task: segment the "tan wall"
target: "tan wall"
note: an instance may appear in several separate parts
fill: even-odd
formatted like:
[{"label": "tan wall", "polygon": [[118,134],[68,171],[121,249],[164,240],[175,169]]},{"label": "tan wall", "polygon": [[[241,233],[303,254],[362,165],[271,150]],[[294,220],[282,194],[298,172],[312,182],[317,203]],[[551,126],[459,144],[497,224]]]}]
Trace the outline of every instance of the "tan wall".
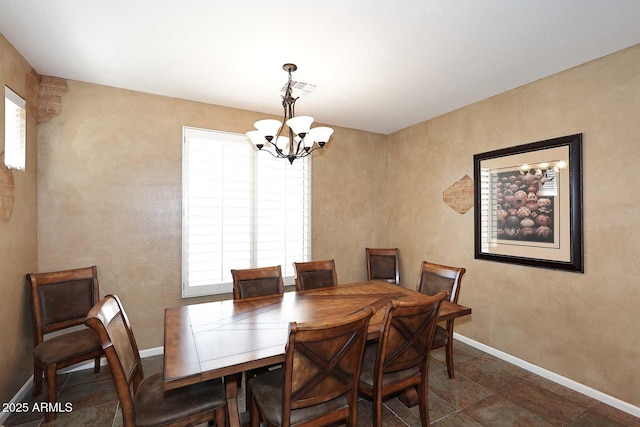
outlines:
[{"label": "tan wall", "polygon": [[36,212],[37,140],[36,114],[37,108],[37,77],[32,68],[1,34],[0,37],[0,88],[3,100],[0,104],[0,152],[4,150],[4,85],[8,86],[27,100],[27,146],[26,171],[13,171],[15,194],[13,210],[10,219],[0,221],[0,321],[0,335],[2,342],[0,354],[0,402],[7,402],[32,374],[31,350],[33,346],[30,305],[25,279],[25,273],[35,271],[37,260]]},{"label": "tan wall", "polygon": [[[639,228],[635,223],[640,217],[639,183],[640,131],[640,49],[639,45],[389,135],[389,175],[390,239],[400,245],[402,273],[413,277],[408,286],[415,286],[420,261],[425,260],[466,267],[468,272],[463,281],[460,302],[474,308],[471,318],[457,323],[457,331],[466,336],[638,406],[640,402],[640,378],[637,374],[640,357],[640,286],[636,283],[640,273]],[[473,211],[460,216],[442,202],[442,191],[465,174],[473,177],[473,154],[574,133],[583,133],[583,159],[585,274],[579,274],[474,260]]]},{"label": "tan wall", "polygon": [[383,247],[389,244],[387,231],[388,217],[387,203],[386,136],[358,131],[338,129],[332,138],[336,137],[330,148],[321,156],[314,158],[313,168],[312,247],[314,259],[324,259],[335,258],[339,284],[367,280],[365,247]]},{"label": "tan wall", "polygon": [[[97,264],[102,295],[115,292],[122,298],[138,337],[140,349],[163,345],[163,308],[204,300],[181,298],[181,138],[183,125],[242,133],[252,128],[252,123],[265,115],[256,113],[78,82],[69,80],[69,92],[62,98],[62,114],[39,127],[39,171],[38,182],[39,270],[45,271]],[[386,158],[373,148],[385,149],[386,136],[337,128],[327,150],[314,156],[312,202],[313,215],[312,232],[314,258],[335,257],[340,281],[348,282],[365,279],[364,244],[381,245],[386,237]]]}]

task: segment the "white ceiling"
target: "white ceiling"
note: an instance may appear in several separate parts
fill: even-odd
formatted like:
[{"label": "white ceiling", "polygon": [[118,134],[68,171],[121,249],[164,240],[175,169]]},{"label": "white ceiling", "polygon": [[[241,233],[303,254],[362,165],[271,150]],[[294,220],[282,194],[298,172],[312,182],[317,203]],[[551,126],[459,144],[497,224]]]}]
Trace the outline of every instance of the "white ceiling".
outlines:
[{"label": "white ceiling", "polygon": [[293,79],[318,85],[317,91],[299,100],[296,113],[316,116],[315,121],[386,134],[616,51],[640,43],[640,0],[263,0],[54,0],[0,0],[0,31],[40,74],[48,75],[268,113],[282,114],[280,90],[288,78],[281,65],[290,61],[299,65]]}]

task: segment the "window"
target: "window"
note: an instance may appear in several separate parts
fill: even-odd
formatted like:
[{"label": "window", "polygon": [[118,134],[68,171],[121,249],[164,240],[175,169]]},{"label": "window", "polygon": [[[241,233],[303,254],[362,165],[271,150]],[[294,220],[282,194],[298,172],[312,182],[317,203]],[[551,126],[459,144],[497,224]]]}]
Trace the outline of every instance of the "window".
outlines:
[{"label": "window", "polygon": [[183,132],[183,215],[182,254],[183,297],[232,292],[232,278],[230,270],[281,265],[286,284],[293,284],[294,273],[293,261],[308,261],[310,257],[310,158],[296,160],[292,166],[287,160],[275,158],[266,153],[258,153],[244,135],[184,127]]},{"label": "window", "polygon": [[26,159],[25,149],[26,145],[26,109],[25,100],[9,88],[5,86],[5,164],[8,168],[20,170],[24,171]]}]

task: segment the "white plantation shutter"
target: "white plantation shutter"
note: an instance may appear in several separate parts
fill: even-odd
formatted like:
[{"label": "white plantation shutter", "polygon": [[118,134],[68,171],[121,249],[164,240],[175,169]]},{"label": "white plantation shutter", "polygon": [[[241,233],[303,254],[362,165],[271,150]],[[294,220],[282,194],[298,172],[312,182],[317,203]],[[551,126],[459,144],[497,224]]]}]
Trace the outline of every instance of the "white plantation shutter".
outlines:
[{"label": "white plantation shutter", "polygon": [[9,168],[24,171],[26,160],[26,101],[9,88],[5,86],[5,165]]},{"label": "white plantation shutter", "polygon": [[293,278],[295,274],[292,263],[310,260],[310,181],[309,158],[299,159],[290,164],[287,160],[275,158],[266,153],[256,153],[256,216],[255,221],[256,231],[256,266],[282,265],[283,276]]},{"label": "white plantation shutter", "polygon": [[267,153],[257,153],[244,135],[184,127],[183,150],[183,297],[232,292],[232,279],[230,270],[281,265],[286,282],[293,283],[293,261],[307,261],[309,257],[310,227],[310,177],[309,162],[301,159],[290,165],[288,161],[274,158]]}]

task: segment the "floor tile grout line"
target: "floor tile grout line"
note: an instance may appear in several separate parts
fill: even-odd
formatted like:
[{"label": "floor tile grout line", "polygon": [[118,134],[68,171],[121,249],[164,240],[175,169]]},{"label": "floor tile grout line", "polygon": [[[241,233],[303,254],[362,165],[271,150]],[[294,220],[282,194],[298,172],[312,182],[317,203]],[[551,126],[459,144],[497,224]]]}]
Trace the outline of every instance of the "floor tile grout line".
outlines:
[{"label": "floor tile grout line", "polygon": [[[578,403],[571,400],[551,390],[545,388],[534,383],[525,377],[518,377],[519,381],[513,384],[504,387],[499,390],[493,390],[489,389],[478,382],[460,373],[457,374],[461,376],[467,380],[484,388],[491,391],[491,395],[485,397],[477,402],[475,402],[462,408],[454,407],[458,410],[441,418],[440,420],[444,419],[458,412],[463,412],[467,408],[492,397],[497,396],[506,399],[519,408],[525,410],[522,406],[503,395],[503,393],[523,382],[527,382],[535,387],[540,388],[557,396],[568,401],[572,405],[584,409],[579,415],[569,421],[569,423],[580,417],[590,409],[586,408]],[[550,423],[554,422],[546,417],[539,414],[535,414]],[[432,392],[442,398],[442,396],[439,396],[433,389]],[[476,423],[477,421],[471,417]],[[478,357],[474,357],[476,360]]]},{"label": "floor tile grout line", "polygon": [[120,404],[119,399],[116,406],[116,409],[113,416],[112,423],[111,422],[112,427],[116,427],[116,421],[118,416],[118,412],[120,408]]},{"label": "floor tile grout line", "polygon": [[72,374],[70,373],[71,374],[67,375],[62,385],[60,386],[60,390],[64,389],[64,388],[71,377]]},{"label": "floor tile grout line", "polygon": [[394,411],[385,403],[383,401],[383,406],[385,407],[397,418],[408,427],[410,427],[408,423]]},{"label": "floor tile grout line", "polygon": [[[433,424],[446,419],[458,413],[461,413],[465,415],[463,411],[454,407],[455,411],[448,414],[439,418],[436,420],[430,420],[430,424]],[[472,419],[474,418],[468,417],[471,418],[474,422],[476,421]]]},{"label": "floor tile grout line", "polygon": [[[567,425],[571,423],[576,420],[589,411],[589,408],[584,406],[565,397],[555,392],[544,387],[538,385],[526,378],[521,379],[527,382],[534,386],[554,395],[559,398],[566,400],[568,404],[583,409],[583,411],[578,415],[574,417],[562,425]],[[502,392],[506,392],[510,388],[514,387],[520,383],[518,383],[504,389],[500,393],[496,393],[502,398],[508,400],[512,404],[522,409],[527,410],[527,409],[522,407],[518,402],[512,400],[507,396],[503,395]],[[553,424],[554,420],[548,419],[547,416],[535,412],[534,413],[549,423]]]}]

